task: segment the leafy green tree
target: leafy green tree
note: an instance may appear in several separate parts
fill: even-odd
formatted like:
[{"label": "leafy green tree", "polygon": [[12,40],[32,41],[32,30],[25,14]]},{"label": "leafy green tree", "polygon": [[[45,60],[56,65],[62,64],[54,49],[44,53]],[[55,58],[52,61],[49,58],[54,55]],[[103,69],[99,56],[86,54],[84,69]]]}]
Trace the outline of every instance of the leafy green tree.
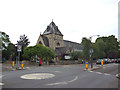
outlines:
[{"label": "leafy green tree", "polygon": [[70,53],[70,55],[72,59],[73,60],[77,60],[83,58],[82,52],[77,51],[73,51],[75,52]]},{"label": "leafy green tree", "polygon": [[13,57],[15,59],[16,54],[17,54],[15,45],[12,43],[10,43],[7,48],[8,53],[9,55],[9,59],[13,60]]},{"label": "leafy green tree", "polygon": [[116,39],[114,35],[110,35],[112,36],[105,37],[101,37],[97,39],[95,44],[97,44],[97,46],[99,42],[99,47],[98,46],[99,50],[99,58],[117,58],[118,54],[119,45],[118,47],[119,44],[117,40],[117,37]]},{"label": "leafy green tree", "polygon": [[55,56],[54,52],[49,48],[46,47],[41,45],[34,45],[36,46],[32,46],[26,47],[24,48],[24,52],[23,57],[26,59],[30,59],[35,56],[37,55],[39,57],[43,60],[50,60],[54,58]]},{"label": "leafy green tree", "polygon": [[[97,58],[104,58],[105,57],[105,52],[104,51],[105,50],[105,44],[104,41],[101,39],[96,40],[95,44],[93,45],[94,46],[94,52],[93,55],[95,55],[93,56],[94,58],[97,57]],[[94,57],[94,56],[96,56]]]},{"label": "leafy green tree", "polygon": [[0,37],[2,45],[1,47],[0,45],[0,49],[4,50],[7,49],[8,45],[10,42],[9,35],[8,35],[4,32],[0,32]]},{"label": "leafy green tree", "polygon": [[16,51],[15,45],[12,43],[10,41],[9,35],[8,35],[4,32],[0,32],[1,45],[0,48],[2,51],[2,58],[4,58],[8,60],[9,59],[13,59],[11,58],[15,57]]},{"label": "leafy green tree", "polygon": [[92,46],[93,47],[93,51],[94,51],[92,55],[92,58],[95,60],[99,58],[99,54],[98,56],[99,50],[98,45],[94,43]]},{"label": "leafy green tree", "polygon": [[90,54],[90,52],[89,52],[91,48],[91,44],[90,40],[84,37],[82,40],[83,55],[84,59],[89,60]]}]

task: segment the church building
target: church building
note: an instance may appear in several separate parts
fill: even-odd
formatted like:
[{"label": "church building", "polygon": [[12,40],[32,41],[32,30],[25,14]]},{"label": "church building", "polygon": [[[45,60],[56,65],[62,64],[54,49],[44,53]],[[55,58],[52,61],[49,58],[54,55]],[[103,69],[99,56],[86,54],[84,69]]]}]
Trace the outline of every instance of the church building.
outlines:
[{"label": "church building", "polygon": [[82,47],[81,44],[74,42],[66,40],[63,40],[63,35],[58,28],[58,25],[57,27],[53,21],[47,26],[47,27],[45,31],[44,31],[42,35],[41,33],[38,39],[37,44],[43,44],[41,45],[45,46],[49,48],[54,52],[55,52],[56,56],[56,59],[59,60],[60,58],[66,56],[64,55],[69,55],[71,52],[76,51],[82,51]]}]

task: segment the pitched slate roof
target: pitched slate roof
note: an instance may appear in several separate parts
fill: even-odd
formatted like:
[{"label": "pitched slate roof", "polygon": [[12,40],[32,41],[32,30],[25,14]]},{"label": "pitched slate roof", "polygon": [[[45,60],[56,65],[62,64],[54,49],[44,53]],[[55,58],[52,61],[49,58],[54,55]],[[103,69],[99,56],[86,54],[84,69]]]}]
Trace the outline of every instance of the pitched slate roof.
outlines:
[{"label": "pitched slate roof", "polygon": [[63,34],[59,31],[58,26],[57,27],[53,21],[47,26],[46,30],[43,32],[43,35],[50,34],[55,34],[63,36]]},{"label": "pitched slate roof", "polygon": [[66,40],[62,40],[64,41],[64,46],[66,47],[70,47],[74,48],[75,51],[82,51],[82,45],[78,43]]},{"label": "pitched slate roof", "polygon": [[45,46],[49,47],[49,42],[48,38],[42,35],[41,35],[44,42]]}]

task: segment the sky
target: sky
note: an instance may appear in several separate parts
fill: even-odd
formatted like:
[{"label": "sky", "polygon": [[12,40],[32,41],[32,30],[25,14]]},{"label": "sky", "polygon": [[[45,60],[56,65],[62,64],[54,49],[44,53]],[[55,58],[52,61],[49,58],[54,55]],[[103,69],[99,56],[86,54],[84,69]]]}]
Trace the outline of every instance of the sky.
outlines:
[{"label": "sky", "polygon": [[[112,35],[115,35],[116,38],[118,38],[118,4],[119,0],[0,0],[0,31],[4,32],[8,34],[12,43],[16,44],[19,39],[20,35],[24,34],[28,37],[30,42],[30,46],[32,46],[36,44],[39,37],[40,33],[42,34],[50,23],[51,23],[52,19],[58,27],[61,32],[64,36],[63,37],[64,40],[67,40],[79,43],[81,43],[83,37],[89,38],[91,36],[96,35],[100,35],[100,37]],[[91,41],[94,42],[97,37],[98,36],[94,36]]]}]

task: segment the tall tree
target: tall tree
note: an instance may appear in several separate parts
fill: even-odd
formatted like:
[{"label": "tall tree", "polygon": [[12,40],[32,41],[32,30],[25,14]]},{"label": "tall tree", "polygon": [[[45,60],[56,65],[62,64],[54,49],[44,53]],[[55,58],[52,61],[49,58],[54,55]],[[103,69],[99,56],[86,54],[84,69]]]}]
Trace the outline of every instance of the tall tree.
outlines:
[{"label": "tall tree", "polygon": [[118,57],[118,53],[119,45],[118,47],[119,43],[117,41],[117,37],[116,39],[114,35],[110,35],[112,36],[104,37],[97,38],[96,43],[95,41],[95,46],[97,46],[98,52],[98,57],[101,58],[114,58]]},{"label": "tall tree", "polygon": [[28,37],[24,35],[26,34],[20,36],[20,40],[18,41],[17,42],[18,45],[22,45],[22,50],[20,54],[20,60],[24,59],[22,57],[24,48],[28,46],[29,44],[30,43],[28,38],[26,38]]},{"label": "tall tree", "polygon": [[83,55],[84,59],[89,60],[90,54],[90,52],[89,52],[91,48],[91,44],[90,40],[84,37],[82,40]]},{"label": "tall tree", "polygon": [[12,43],[10,43],[7,48],[8,53],[9,55],[9,59],[13,59],[14,58],[15,60],[16,52],[16,48],[14,44]]},{"label": "tall tree", "polygon": [[[93,52],[96,53],[98,58],[104,58],[105,57],[105,53],[104,50],[105,50],[105,44],[104,41],[101,39],[96,40],[95,45],[94,46],[96,46],[96,50],[93,50],[97,52]],[[97,50],[97,51],[96,50]],[[94,55],[94,54],[93,54]]]},{"label": "tall tree", "polygon": [[20,40],[16,42],[18,42],[18,44],[22,45],[23,48],[28,46],[29,44],[30,43],[28,38],[26,38],[28,37],[24,35],[26,34],[20,36]]},{"label": "tall tree", "polygon": [[8,35],[4,32],[0,32],[0,36],[1,42],[0,48],[2,51],[2,58],[8,59],[7,60],[11,58],[12,60],[12,57],[15,57],[16,51],[15,45],[12,43],[10,41],[9,35]]}]

